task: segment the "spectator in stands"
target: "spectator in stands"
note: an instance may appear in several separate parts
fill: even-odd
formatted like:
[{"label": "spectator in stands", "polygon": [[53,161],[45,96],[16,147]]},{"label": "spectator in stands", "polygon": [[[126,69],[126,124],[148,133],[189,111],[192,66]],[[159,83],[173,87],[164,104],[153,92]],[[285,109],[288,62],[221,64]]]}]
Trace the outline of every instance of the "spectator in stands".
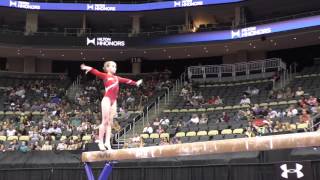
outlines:
[{"label": "spectator in stands", "polygon": [[49,134],[56,137],[61,137],[62,132],[60,127],[58,127],[57,123],[54,122],[52,127],[49,128],[48,133]]},{"label": "spectator in stands", "polygon": [[126,103],[128,107],[128,109],[134,109],[135,107],[135,98],[130,91],[129,93],[128,91],[127,96]]},{"label": "spectator in stands", "polygon": [[170,121],[165,115],[161,120],[160,118],[160,125],[165,127],[165,128],[169,127]]},{"label": "spectator in stands", "polygon": [[168,139],[164,137],[165,138],[161,138],[161,140],[159,144],[159,145],[163,146],[161,145],[169,145],[169,140]]},{"label": "spectator in stands", "polygon": [[207,104],[210,105],[215,105],[216,98],[217,97],[213,96],[212,97],[208,99]]},{"label": "spectator in stands", "polygon": [[302,87],[298,87],[298,90],[296,91],[295,96],[299,97],[300,96],[304,95],[304,90],[303,92]]},{"label": "spectator in stands", "polygon": [[285,96],[282,90],[278,90],[277,95],[277,99],[283,99]]},{"label": "spectator in stands", "polygon": [[0,128],[0,136],[6,136],[6,132],[3,127],[1,123]]},{"label": "spectator in stands", "polygon": [[228,123],[230,120],[230,118],[226,112],[222,112],[222,116],[217,120],[217,123],[223,122]]},{"label": "spectator in stands", "polygon": [[6,150],[5,146],[3,141],[0,141],[0,152],[5,152]]},{"label": "spectator in stands", "polygon": [[302,113],[299,117],[299,122],[302,123],[308,123],[309,124],[311,120],[311,118],[307,111],[308,110],[303,109],[302,112]]},{"label": "spectator in stands", "polygon": [[193,124],[198,124],[200,120],[198,114],[193,114],[191,118],[187,123],[187,125],[192,123]]},{"label": "spectator in stands", "polygon": [[30,131],[28,133],[31,141],[38,141],[43,140],[43,137],[40,135],[38,126],[34,126],[36,127],[30,127]]},{"label": "spectator in stands", "polygon": [[195,101],[197,101],[197,104],[203,104],[204,103],[204,99],[201,92],[197,93],[199,94],[195,93],[194,92],[194,96],[191,98]]},{"label": "spectator in stands", "polygon": [[247,120],[247,117],[245,115],[245,111],[241,110],[239,110],[233,118],[233,121],[238,121]]},{"label": "spectator in stands", "polygon": [[159,125],[157,130],[156,128],[156,133],[160,134],[165,132],[166,131],[162,128],[161,124],[160,127]]},{"label": "spectator in stands", "polygon": [[181,144],[182,143],[180,138],[175,136],[172,138],[171,139],[170,144]]},{"label": "spectator in stands", "polygon": [[213,96],[208,100],[207,104],[210,105],[218,105],[223,104],[223,102],[221,98],[219,97],[221,96],[215,96],[217,97]]},{"label": "spectator in stands", "polygon": [[50,141],[46,140],[41,149],[43,151],[49,151],[53,150],[53,146],[51,145]]},{"label": "spectator in stands", "polygon": [[248,97],[244,94],[240,101],[240,105],[251,104],[251,101],[249,97]]},{"label": "spectator in stands", "polygon": [[180,96],[184,98],[186,100],[188,96],[189,92],[188,88],[185,86],[184,86],[181,91],[180,94]]},{"label": "spectator in stands", "polygon": [[150,124],[149,122],[145,128],[144,126],[143,133],[145,133],[149,134],[153,133],[153,129],[151,125]]},{"label": "spectator in stands", "polygon": [[255,133],[251,130],[253,129],[249,127],[247,127],[245,133],[243,133],[247,136],[245,137],[255,137]]},{"label": "spectator in stands", "polygon": [[262,110],[259,106],[258,104],[255,104],[251,109],[253,113],[253,115],[255,115],[256,116],[261,114]]},{"label": "spectator in stands", "polygon": [[19,146],[18,141],[15,139],[13,140],[9,143],[9,145],[7,149],[9,151],[14,151],[18,150]]},{"label": "spectator in stands", "polygon": [[41,149],[41,145],[40,147],[39,141],[37,141],[30,143],[30,147],[29,145],[30,150],[40,151]]},{"label": "spectator in stands", "polygon": [[18,151],[21,152],[25,153],[30,151],[30,148],[28,146],[26,141],[22,141],[20,147],[19,145]]},{"label": "spectator in stands", "polygon": [[259,89],[255,87],[251,88],[249,85],[247,89],[245,92],[245,94],[249,95],[250,96],[258,95],[260,91]]},{"label": "spectator in stands", "polygon": [[294,105],[290,105],[290,106],[286,111],[286,116],[288,117],[292,117],[297,115],[298,114],[298,110],[296,109]]},{"label": "spectator in stands", "polygon": [[10,125],[8,130],[6,131],[6,135],[9,136],[15,136],[16,134],[16,128],[15,130],[14,125]]},{"label": "spectator in stands", "polygon": [[156,118],[155,119],[153,123],[153,127],[155,128],[158,128],[159,124],[160,126],[160,121],[158,117]]},{"label": "spectator in stands", "polygon": [[199,124],[207,124],[208,120],[208,117],[206,113],[202,113],[201,116],[200,121],[199,119]]},{"label": "spectator in stands", "polygon": [[50,125],[49,124],[45,124],[41,132],[41,134],[45,136],[46,135],[50,134],[50,130],[49,132],[50,128]]},{"label": "spectator in stands", "polygon": [[28,135],[28,132],[22,123],[19,127],[18,131],[17,132],[18,137],[19,136],[23,136]]},{"label": "spectator in stands", "polygon": [[272,90],[270,90],[268,95],[269,99],[276,99],[277,98],[277,94],[276,91]]},{"label": "spectator in stands", "polygon": [[311,106],[318,106],[318,102],[317,98],[311,95],[307,101],[307,104]]},{"label": "spectator in stands", "polygon": [[285,98],[290,99],[294,97],[294,94],[289,86],[288,88],[287,86],[286,91],[284,95]]},{"label": "spectator in stands", "polygon": [[277,111],[272,109],[273,108],[269,108],[267,118],[273,119],[277,117],[280,117],[280,115]]},{"label": "spectator in stands", "polygon": [[219,97],[221,96],[217,96],[214,104],[217,105],[223,104],[223,102],[221,98]]}]

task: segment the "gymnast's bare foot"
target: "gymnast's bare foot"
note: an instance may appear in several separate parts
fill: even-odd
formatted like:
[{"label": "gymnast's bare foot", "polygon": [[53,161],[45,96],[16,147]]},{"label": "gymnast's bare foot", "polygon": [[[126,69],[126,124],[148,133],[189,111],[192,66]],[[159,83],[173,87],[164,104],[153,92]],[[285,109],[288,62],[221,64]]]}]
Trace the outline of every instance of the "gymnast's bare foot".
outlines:
[{"label": "gymnast's bare foot", "polygon": [[106,149],[106,148],[103,143],[100,143],[99,141],[98,146],[101,151],[105,151]]},{"label": "gymnast's bare foot", "polygon": [[104,145],[108,150],[112,150],[111,145],[109,143],[105,143]]}]

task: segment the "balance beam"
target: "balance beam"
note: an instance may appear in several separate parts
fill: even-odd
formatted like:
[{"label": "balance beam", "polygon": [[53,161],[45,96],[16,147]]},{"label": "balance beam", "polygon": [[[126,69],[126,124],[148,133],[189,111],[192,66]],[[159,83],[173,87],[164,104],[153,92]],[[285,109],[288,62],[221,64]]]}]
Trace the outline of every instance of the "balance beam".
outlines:
[{"label": "balance beam", "polygon": [[264,136],[260,137],[248,138],[244,138],[223,140],[200,142],[189,143],[170,145],[158,146],[138,148],[124,149],[103,151],[82,152],[82,162],[90,162],[120,160],[130,160],[134,159],[155,158],[173,157],[182,156],[186,156],[205,155],[223,153],[241,152],[254,151],[260,151],[291,148],[320,146],[320,132],[307,132],[305,133],[299,133],[279,135]]}]

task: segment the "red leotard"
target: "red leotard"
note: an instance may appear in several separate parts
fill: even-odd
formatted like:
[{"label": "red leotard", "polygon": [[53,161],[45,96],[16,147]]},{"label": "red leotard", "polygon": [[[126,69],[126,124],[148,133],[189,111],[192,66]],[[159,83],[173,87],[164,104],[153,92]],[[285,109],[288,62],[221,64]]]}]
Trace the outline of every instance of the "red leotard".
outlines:
[{"label": "red leotard", "polygon": [[105,73],[103,73],[93,68],[89,71],[89,72],[103,80],[103,83],[105,88],[105,92],[104,97],[109,97],[111,102],[111,105],[115,102],[118,96],[119,86],[119,82],[131,85],[136,85],[136,82],[132,80],[124,78],[118,76]]}]

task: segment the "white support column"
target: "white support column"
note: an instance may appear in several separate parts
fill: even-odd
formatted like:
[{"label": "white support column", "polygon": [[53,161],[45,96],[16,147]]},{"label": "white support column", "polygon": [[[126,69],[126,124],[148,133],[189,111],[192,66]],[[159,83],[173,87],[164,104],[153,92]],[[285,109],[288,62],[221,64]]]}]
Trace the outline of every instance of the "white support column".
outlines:
[{"label": "white support column", "polygon": [[132,17],[132,32],[130,33],[135,34],[139,34],[140,32],[140,21],[141,15],[135,15],[133,16]]},{"label": "white support column", "polygon": [[235,7],[235,15],[233,24],[234,28],[239,27],[241,20],[241,7],[239,6],[237,7]]},{"label": "white support column", "polygon": [[32,56],[28,56],[24,57],[24,72],[27,73],[35,73],[36,71],[36,58]]},{"label": "white support column", "polygon": [[86,33],[87,23],[87,21],[86,14],[83,14],[82,19],[82,27],[81,28],[80,35],[82,35]]},{"label": "white support column", "polygon": [[26,15],[25,33],[25,35],[29,35],[34,33],[38,31],[38,14],[36,12],[32,12],[28,11]]},{"label": "white support column", "polygon": [[190,21],[189,12],[186,8],[185,13],[185,29],[183,30],[187,31],[191,30],[189,29],[192,28],[190,24]]},{"label": "white support column", "polygon": [[133,74],[137,74],[141,73],[141,62],[142,62],[141,58],[131,58],[132,68],[132,72]]}]

